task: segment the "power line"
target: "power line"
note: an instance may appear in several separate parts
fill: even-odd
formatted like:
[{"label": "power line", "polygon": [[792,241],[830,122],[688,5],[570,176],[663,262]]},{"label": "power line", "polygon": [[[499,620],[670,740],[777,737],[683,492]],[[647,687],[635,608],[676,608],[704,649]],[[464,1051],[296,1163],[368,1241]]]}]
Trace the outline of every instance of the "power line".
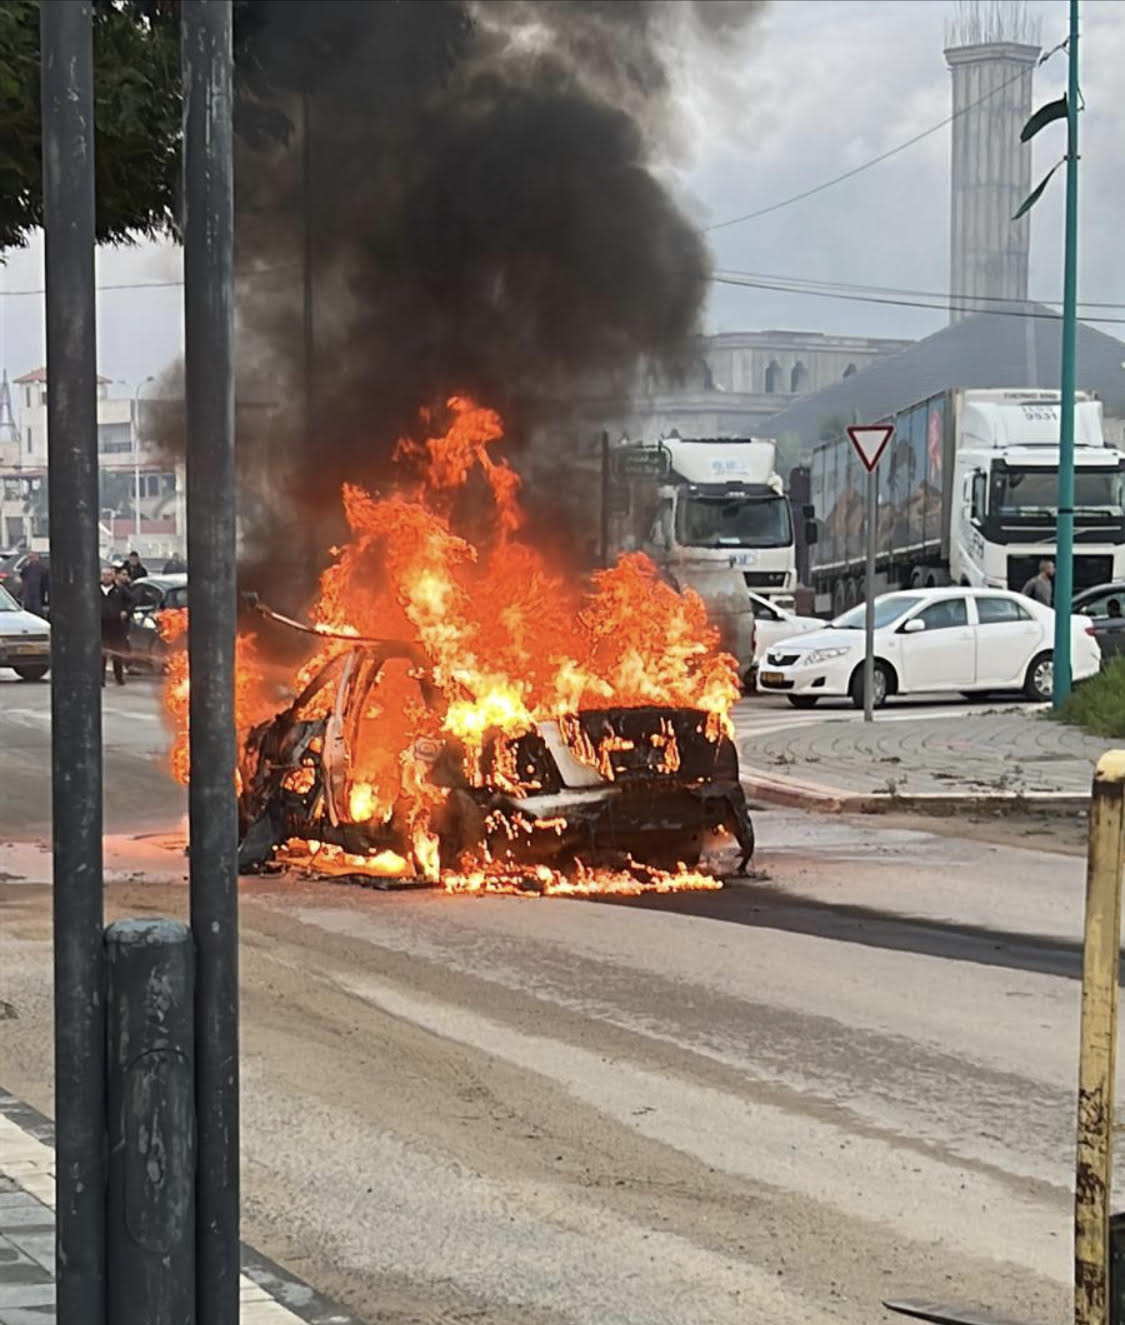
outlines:
[{"label": "power line", "polygon": [[[1024,76],[1023,70],[987,93],[902,143],[865,162],[813,187],[760,209],[704,227],[705,232],[709,233],[765,216],[820,193],[860,174],[907,149],[949,125],[957,118],[967,113],[1001,92]],[[1040,57],[1037,68],[1064,46],[1065,42]]]},{"label": "power line", "polygon": [[[185,282],[181,279],[175,279],[106,283],[95,286],[97,293],[148,289],[173,288],[182,288]],[[297,264],[281,264],[276,266],[251,269],[235,273],[236,279],[242,279],[283,273],[294,269]],[[0,289],[0,297],[8,296],[15,297],[45,295],[45,287],[30,287],[21,289]]]},{"label": "power line", "polygon": [[[852,293],[834,289],[795,286],[741,277],[734,273],[715,273],[710,278],[714,283],[847,301],[896,306],[948,313],[952,311],[974,314],[1042,320],[1061,321],[1061,315],[1024,308],[976,308],[971,301],[960,305],[948,298],[943,298],[941,302],[929,303],[903,298]],[[1084,322],[1106,324],[1125,324],[1125,318],[1118,317],[1086,316]]]},{"label": "power line", "polygon": [[[1010,305],[1015,312],[1021,311],[1028,303],[1061,304],[1061,298],[1017,298],[1009,296],[981,295],[918,289],[907,287],[891,287],[862,283],[841,282],[767,273],[750,272],[738,269],[722,268],[721,275],[792,286],[795,291],[806,288],[819,292],[838,290],[842,292],[902,296],[939,300],[945,305],[956,303],[974,304],[978,302]],[[1125,310],[1125,303],[1108,301],[1079,301],[1080,307]]]}]

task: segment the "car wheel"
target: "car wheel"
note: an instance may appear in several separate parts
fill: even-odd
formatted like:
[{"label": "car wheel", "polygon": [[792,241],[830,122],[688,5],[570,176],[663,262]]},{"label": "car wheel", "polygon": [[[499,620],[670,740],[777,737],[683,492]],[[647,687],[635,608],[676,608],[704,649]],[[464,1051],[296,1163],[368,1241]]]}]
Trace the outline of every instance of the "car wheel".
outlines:
[{"label": "car wheel", "polygon": [[23,681],[30,682],[37,682],[42,680],[48,673],[50,667],[43,665],[28,666],[16,667],[13,669],[18,677]]},{"label": "car wheel", "polygon": [[[876,661],[874,665],[872,707],[877,710],[884,705],[890,689],[890,678],[887,668],[882,662]],[[862,710],[865,706],[864,683],[864,667],[861,663],[853,673],[849,687],[849,694],[854,706]]]},{"label": "car wheel", "polygon": [[1025,676],[1024,692],[1028,699],[1034,702],[1046,702],[1051,700],[1053,693],[1053,655],[1049,652],[1044,652],[1033,659]]},{"label": "car wheel", "polygon": [[796,709],[808,710],[814,708],[818,701],[819,696],[809,695],[788,695],[787,698],[790,705]]}]

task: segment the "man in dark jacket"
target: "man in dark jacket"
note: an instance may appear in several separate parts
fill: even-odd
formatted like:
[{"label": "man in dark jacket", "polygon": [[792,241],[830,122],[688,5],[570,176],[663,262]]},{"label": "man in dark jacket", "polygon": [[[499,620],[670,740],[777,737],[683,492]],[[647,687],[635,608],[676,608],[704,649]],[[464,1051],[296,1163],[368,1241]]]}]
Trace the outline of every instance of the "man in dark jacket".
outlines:
[{"label": "man in dark jacket", "polygon": [[140,560],[139,553],[135,550],[131,550],[128,555],[125,566],[130,582],[148,575],[147,569]]},{"label": "man in dark jacket", "polygon": [[107,566],[101,573],[101,596],[102,686],[106,685],[105,666],[107,661],[112,661],[114,677],[117,685],[124,685],[126,680],[125,659],[128,648],[128,619],[132,604],[132,596],[127,587],[129,581],[127,572],[123,567],[116,571]]},{"label": "man in dark jacket", "polygon": [[31,551],[20,573],[21,589],[20,596],[23,609],[41,617],[46,616],[46,611],[49,601],[49,585],[47,568],[43,563],[38,552]]}]

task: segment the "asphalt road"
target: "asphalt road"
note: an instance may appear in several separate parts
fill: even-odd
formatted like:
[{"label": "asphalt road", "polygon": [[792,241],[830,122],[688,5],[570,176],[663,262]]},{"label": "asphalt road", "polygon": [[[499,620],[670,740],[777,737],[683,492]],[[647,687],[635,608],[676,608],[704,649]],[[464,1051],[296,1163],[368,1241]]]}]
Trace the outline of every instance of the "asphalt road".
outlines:
[{"label": "asphalt road", "polygon": [[[951,1300],[1042,1323],[1067,1319],[1082,860],[878,823],[777,812],[758,814],[761,877],[714,894],[601,902],[387,893],[303,879],[244,881],[242,910],[244,1231],[249,1240],[372,1323],[485,1322],[489,1325],[744,1325],[744,1321],[874,1322],[886,1295]],[[162,816],[172,830],[182,799],[157,777],[161,730],[138,718],[154,706],[140,686],[107,696],[107,762],[114,801],[110,914],[184,911],[183,860],[173,836],[151,837]],[[0,859],[0,1084],[50,1112],[49,858],[41,848],[15,845]],[[19,730],[29,787],[43,786],[45,688],[0,686],[0,742]],[[119,818],[118,792],[145,832],[133,841]],[[6,807],[4,835],[19,836]]]},{"label": "asphalt road", "polygon": [[[125,833],[177,820],[186,810],[186,796],[167,776],[167,733],[159,704],[159,681],[133,677],[124,688],[111,683],[103,693],[104,805],[106,832]],[[51,806],[50,742],[51,724],[51,687],[49,682],[20,683],[12,673],[0,670],[0,773],[4,790],[0,802],[0,834],[30,836],[49,834]]]}]

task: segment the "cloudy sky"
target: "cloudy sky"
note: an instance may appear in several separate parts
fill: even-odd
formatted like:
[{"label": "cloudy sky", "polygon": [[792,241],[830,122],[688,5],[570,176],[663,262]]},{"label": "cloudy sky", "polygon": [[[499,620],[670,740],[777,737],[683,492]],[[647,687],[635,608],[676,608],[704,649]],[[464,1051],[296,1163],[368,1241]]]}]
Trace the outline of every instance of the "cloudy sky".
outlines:
[{"label": "cloudy sky", "polygon": [[[955,13],[952,0],[773,0],[739,47],[703,68],[687,60],[682,76],[683,129],[674,168],[688,210],[704,227],[776,203],[876,157],[944,119],[950,112],[949,76],[943,57],[945,24]],[[750,272],[929,291],[948,289],[950,129],[946,127],[853,179],[759,219],[711,233],[718,266]],[[1125,60],[1125,5],[1119,0],[1083,0],[1082,86],[1087,108],[1082,118],[1080,299],[1125,303],[1125,270],[1118,236],[1125,203],[1125,108],[1118,93]],[[179,254],[166,245],[143,245],[99,254],[99,364],[103,374],[123,383],[122,393],[161,369],[178,353],[183,333]],[[942,313],[751,289],[716,287],[707,309],[710,330],[787,328],[867,335],[922,336],[943,324]],[[0,273],[0,364],[14,377],[43,362],[42,247],[8,254]],[[1061,293],[1062,173],[1033,214],[1030,284],[1033,297],[1056,300]],[[1066,0],[1031,0],[1027,8],[1041,23],[1044,50],[1066,36]],[[1063,153],[1064,126],[1054,125],[1035,140],[1034,180]],[[1056,97],[1065,85],[1065,57],[1060,51],[1037,75],[1036,104]],[[1101,327],[1125,339],[1125,324]],[[1125,318],[1123,310],[1104,310],[1106,317]]]}]

